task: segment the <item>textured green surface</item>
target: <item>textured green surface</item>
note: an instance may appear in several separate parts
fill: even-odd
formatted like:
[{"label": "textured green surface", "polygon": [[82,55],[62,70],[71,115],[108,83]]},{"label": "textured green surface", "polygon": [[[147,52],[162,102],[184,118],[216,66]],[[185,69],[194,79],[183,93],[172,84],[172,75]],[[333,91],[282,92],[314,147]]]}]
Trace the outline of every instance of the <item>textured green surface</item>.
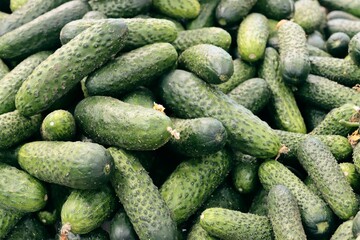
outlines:
[{"label": "textured green surface", "polygon": [[353,155],[352,156],[353,162],[358,173],[359,172],[360,174],[360,144],[357,144],[354,149],[353,151]]},{"label": "textured green surface", "polygon": [[136,232],[140,239],[163,240],[176,240],[176,223],[172,220],[170,211],[164,200],[161,196],[157,188],[153,183],[151,179],[136,157],[129,152],[114,148],[109,148],[110,153],[114,159],[116,170],[111,182],[125,210],[131,221]]},{"label": "textured green surface", "polygon": [[200,222],[196,222],[192,227],[187,237],[187,240],[216,240],[219,239],[212,236],[205,230],[201,227]]},{"label": "textured green surface", "polygon": [[350,40],[349,36],[347,34],[340,32],[336,32],[338,33],[334,33],[329,36],[326,42],[326,46],[327,52],[331,54],[333,57],[338,58],[345,58],[348,54],[348,47]]},{"label": "textured green surface", "polygon": [[15,225],[11,232],[8,235],[6,239],[9,240],[30,239],[34,239],[45,240],[49,238],[49,235],[46,228],[35,218],[33,217],[25,217]]},{"label": "textured green surface", "polygon": [[230,146],[234,149],[261,158],[275,157],[280,149],[280,141],[268,124],[257,117],[251,111],[236,103],[226,95],[220,91],[208,85],[193,74],[180,70],[175,70],[162,78],[159,90],[161,96],[166,107],[169,107],[179,117],[187,118],[206,117],[213,117],[219,120],[225,127],[227,131]]},{"label": "textured green surface", "polygon": [[355,64],[360,65],[360,33],[358,33],[350,40],[349,45],[349,54],[354,63],[357,63]]},{"label": "textured green surface", "polygon": [[254,10],[265,15],[268,18],[276,20],[289,19],[294,15],[294,9],[295,11],[294,5],[294,1],[292,0],[257,0],[255,6],[254,5]]},{"label": "textured green surface", "polygon": [[82,18],[83,19],[93,19],[91,20],[100,19],[106,19],[107,17],[106,15],[101,12],[97,11],[90,11],[86,13]]},{"label": "textured green surface", "polygon": [[190,30],[213,26],[215,22],[215,11],[217,6],[220,1],[221,0],[200,0],[200,12],[198,16],[194,19],[186,24],[186,29]]},{"label": "textured green surface", "polygon": [[327,23],[327,27],[329,34],[332,34],[338,32],[343,32],[345,33],[351,38],[357,34],[360,30],[360,21],[355,20],[341,19],[332,19],[334,20],[329,20]]},{"label": "textured green surface", "polygon": [[348,162],[342,162],[344,163],[340,163],[339,165],[342,171],[345,176],[346,180],[350,183],[350,185],[354,191],[355,192],[357,193],[360,192],[360,175],[356,170],[355,164]]},{"label": "textured green surface", "polygon": [[18,159],[21,167],[35,177],[45,182],[54,183],[78,189],[94,189],[99,187],[108,181],[114,170],[113,160],[105,148],[98,144],[87,142],[69,142],[47,141],[38,141],[24,144],[20,149]]},{"label": "textured green surface", "polygon": [[0,79],[1,79],[10,71],[7,65],[0,59]]},{"label": "textured green surface", "polygon": [[260,188],[255,194],[250,207],[249,209],[249,213],[250,213],[262,216],[267,216],[268,214],[267,200],[268,196],[268,191],[262,188]]},{"label": "textured green surface", "polygon": [[[309,52],[309,56],[320,57],[331,57],[331,55],[323,50],[310,44],[307,44],[307,48]],[[311,62],[311,57],[310,60]]]},{"label": "textured green surface", "polygon": [[111,221],[110,229],[109,233],[110,235],[110,239],[117,239],[136,240],[137,236],[129,219],[129,218],[124,210],[125,209],[120,209],[116,214]]},{"label": "textured green surface", "polygon": [[302,108],[302,114],[306,124],[308,132],[309,131],[311,131],[323,121],[325,117],[328,112],[322,109],[321,109],[308,105],[305,104],[305,108]]},{"label": "textured green surface", "polygon": [[236,152],[234,157],[235,163],[231,173],[234,187],[236,188],[239,193],[248,194],[253,192],[257,189],[258,185],[258,174],[257,174],[260,163],[256,158],[248,155],[245,155],[239,152]]},{"label": "textured green surface", "polygon": [[133,17],[139,14],[147,12],[150,8],[151,4],[151,0],[89,0],[89,3],[92,9],[103,13],[108,17],[112,17],[116,18],[123,17]]},{"label": "textured green surface", "polygon": [[307,34],[309,34],[320,28],[326,17],[325,13],[321,8],[320,4],[316,1],[308,0],[300,0],[295,2],[295,12],[293,18],[294,22],[300,25],[304,30]]},{"label": "textured green surface", "polygon": [[121,101],[131,104],[138,105],[149,108],[153,108],[155,100],[155,97],[153,93],[147,88],[143,87],[139,87],[122,97]]},{"label": "textured green surface", "polygon": [[127,28],[125,23],[120,20],[115,20],[107,22],[100,23],[88,28],[68,43],[57,50],[49,57],[39,65],[25,81],[20,88],[16,95],[15,101],[16,107],[22,115],[30,116],[43,111],[50,107],[54,102],[63,96],[80,82],[82,78],[86,76],[95,69],[104,64],[110,58],[116,54],[123,46],[127,33]]},{"label": "textured green surface", "polygon": [[330,240],[355,240],[355,238],[352,233],[352,230],[353,220],[348,220],[339,225],[337,229],[336,230],[333,235],[332,235]]},{"label": "textured green surface", "polygon": [[0,239],[3,239],[8,233],[17,223],[24,215],[24,213],[18,212],[16,211],[6,210],[2,208],[0,208]]},{"label": "textured green surface", "polygon": [[18,9],[22,7],[22,6],[28,2],[28,0],[11,0],[10,3],[10,8],[12,12],[13,12]]},{"label": "textured green surface", "polygon": [[340,10],[335,10],[331,11],[327,14],[327,18],[328,22],[330,20],[336,19],[340,19],[357,20],[355,21],[359,20],[359,18],[347,12]]},{"label": "textured green surface", "polygon": [[344,0],[340,1],[334,0],[319,0],[319,3],[324,6],[330,9],[338,10],[342,10],[350,13],[359,17],[360,17],[360,2],[356,0]]},{"label": "textured green surface", "polygon": [[239,1],[235,0],[221,0],[217,7],[216,12],[216,17],[219,24],[223,26],[227,25],[231,25],[239,23],[250,11],[253,6],[255,5],[256,1],[256,0]]},{"label": "textured green surface", "polygon": [[153,7],[160,12],[170,17],[182,19],[193,19],[197,17],[199,15],[200,11],[200,4],[198,0],[179,0],[175,1],[169,0],[153,0]]},{"label": "textured green surface", "polygon": [[353,219],[352,232],[354,237],[358,238],[360,235],[360,212],[357,212],[356,216]]},{"label": "textured green surface", "polygon": [[41,135],[44,140],[53,141],[69,141],[73,139],[75,135],[76,131],[75,119],[71,113],[65,110],[55,110],[47,115],[44,119],[41,126]]}]

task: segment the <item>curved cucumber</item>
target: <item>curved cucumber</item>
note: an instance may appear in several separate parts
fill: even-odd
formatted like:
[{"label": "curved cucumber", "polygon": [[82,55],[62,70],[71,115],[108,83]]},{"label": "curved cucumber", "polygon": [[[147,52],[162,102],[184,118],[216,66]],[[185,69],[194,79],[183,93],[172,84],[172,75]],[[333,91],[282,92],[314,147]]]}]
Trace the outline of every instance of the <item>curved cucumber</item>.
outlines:
[{"label": "curved cucumber", "polygon": [[167,0],[153,0],[153,7],[160,12],[170,17],[182,19],[193,19],[197,17],[199,15],[200,11],[200,4],[198,0],[179,0],[175,1]]},{"label": "curved cucumber", "polygon": [[151,6],[151,0],[89,0],[89,4],[93,10],[101,12],[107,16],[108,17],[112,17],[116,18],[123,17],[133,17],[139,14],[148,12]]},{"label": "curved cucumber", "polygon": [[201,28],[214,26],[215,20],[215,11],[217,6],[220,1],[221,0],[200,0],[200,12],[198,16],[194,19],[186,24],[186,29],[188,30],[199,29]]},{"label": "curved cucumber", "polygon": [[347,12],[340,10],[332,10],[334,11],[330,11],[327,15],[327,20],[340,19],[356,20],[360,20],[360,18],[357,17]]},{"label": "curved cucumber", "polygon": [[221,0],[217,7],[216,12],[216,16],[218,23],[222,26],[237,24],[246,16],[247,16],[251,9],[255,4],[256,0],[239,1],[235,0]]},{"label": "curved cucumber", "polygon": [[192,227],[188,235],[187,240],[216,240],[218,239],[212,236],[205,230],[201,227],[200,222],[196,222]]}]

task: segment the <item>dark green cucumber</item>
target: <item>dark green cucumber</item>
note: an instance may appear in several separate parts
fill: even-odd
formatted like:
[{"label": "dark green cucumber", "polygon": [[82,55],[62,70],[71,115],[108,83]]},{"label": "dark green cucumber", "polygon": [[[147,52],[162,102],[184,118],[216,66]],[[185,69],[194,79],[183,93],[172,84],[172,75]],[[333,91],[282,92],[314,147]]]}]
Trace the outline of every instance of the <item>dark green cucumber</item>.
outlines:
[{"label": "dark green cucumber", "polygon": [[324,110],[314,107],[310,105],[306,105],[304,106],[306,107],[301,109],[302,113],[302,115],[304,118],[307,128],[308,131],[311,131],[323,121],[325,117],[328,112]]},{"label": "dark green cucumber", "polygon": [[8,66],[0,59],[0,79],[1,79],[10,71]]},{"label": "dark green cucumber", "polygon": [[165,15],[178,19],[193,19],[197,17],[199,15],[200,11],[200,4],[198,0],[180,0],[176,1],[166,0],[153,0],[153,5],[154,9],[164,14]]},{"label": "dark green cucumber", "polygon": [[139,14],[148,12],[151,6],[151,0],[89,0],[89,3],[92,9],[96,11],[102,12],[104,14],[108,17],[112,17],[116,18],[123,17],[133,17]]},{"label": "dark green cucumber", "polygon": [[356,20],[340,19],[334,19],[327,21],[327,29],[329,34],[332,34],[338,32],[343,32],[345,33],[351,38],[357,34],[360,30],[360,21]]},{"label": "dark green cucumber", "polygon": [[352,159],[356,169],[356,171],[360,173],[360,144],[358,144],[354,147],[353,152]]},{"label": "dark green cucumber", "polygon": [[[109,240],[109,234],[105,230],[100,227],[86,234],[74,234],[71,232],[68,233],[66,237],[67,237],[67,240]],[[59,234],[59,237],[61,237],[61,234]],[[63,237],[65,236],[64,234]]]},{"label": "dark green cucumber", "polygon": [[321,194],[321,193],[316,186],[314,181],[315,180],[311,179],[308,175],[303,181],[305,185],[309,188],[309,190],[319,197],[323,200],[324,200]]},{"label": "dark green cucumber", "polygon": [[70,0],[56,0],[52,1],[42,0],[28,0],[26,4],[21,8],[14,12],[10,15],[0,21],[0,36],[17,28],[29,22],[51,10],[69,1]]},{"label": "dark green cucumber", "polygon": [[243,106],[248,109],[255,114],[259,113],[269,102],[271,98],[272,94],[268,84],[264,79],[258,78],[252,78],[240,84],[228,93],[227,95],[239,104]]},{"label": "dark green cucumber", "polygon": [[181,52],[192,46],[199,44],[211,44],[222,48],[227,51],[230,47],[231,41],[231,35],[225,30],[221,28],[215,27],[207,27],[205,28],[182,31],[178,33],[178,36],[172,44],[176,48],[178,52]]},{"label": "dark green cucumber", "polygon": [[322,50],[326,51],[325,42],[326,40],[324,34],[316,30],[311,34],[307,36],[307,42],[308,44],[321,49]]},{"label": "dark green cucumber", "polygon": [[110,230],[110,239],[112,240],[121,239],[132,240],[136,240],[137,236],[129,219],[129,218],[124,210],[125,209],[120,209],[116,214],[111,221]]},{"label": "dark green cucumber", "polygon": [[124,54],[109,62],[101,68],[95,71],[89,75],[85,83],[87,91],[89,95],[94,95],[111,96],[116,97],[132,90],[139,86],[152,84],[154,80],[158,79],[162,75],[173,67],[176,63],[178,55],[174,47],[168,43],[153,43]]},{"label": "dark green cucumber", "polygon": [[348,162],[344,162],[339,164],[340,167],[345,176],[346,180],[350,183],[350,185],[354,191],[355,192],[357,193],[360,192],[360,175],[356,170],[355,164]]},{"label": "dark green cucumber", "polygon": [[94,189],[99,187],[106,183],[109,179],[114,170],[113,160],[110,155],[103,146],[95,143],[85,142],[68,142],[46,141],[25,143],[20,149],[18,155],[18,160],[21,167],[35,177],[43,181],[62,185],[78,189]]},{"label": "dark green cucumber", "polygon": [[244,17],[246,17],[256,2],[256,0],[239,1],[233,0],[221,0],[217,7],[216,12],[216,16],[218,23],[222,26],[238,24]]},{"label": "dark green cucumber", "polygon": [[257,0],[255,5],[254,7],[254,11],[264,14],[268,18],[276,20],[289,19],[294,15],[295,8],[294,7],[294,1],[290,0]]},{"label": "dark green cucumber", "polygon": [[48,199],[47,192],[45,188],[40,181],[36,179],[32,176],[25,172],[14,167],[1,163],[0,166],[0,204],[1,208],[22,212],[34,212],[42,209],[45,205]]},{"label": "dark green cucumber", "polygon": [[190,21],[186,24],[186,29],[190,30],[214,26],[215,20],[215,11],[217,6],[220,1],[221,0],[200,0],[200,12],[198,16],[194,19]]},{"label": "dark green cucumber", "polygon": [[[317,138],[327,145],[330,149],[335,158],[339,161],[343,160],[350,156],[352,152],[352,148],[346,137],[341,136],[337,135],[312,135]],[[291,159],[296,157],[296,152],[301,141],[302,141],[309,135],[305,134],[288,132],[279,130],[275,130],[279,137],[282,143],[289,148],[289,153],[280,156],[287,159]]]},{"label": "dark green cucumber", "polygon": [[239,211],[230,210],[222,208],[207,208],[202,214],[200,218],[200,223],[203,228],[212,235],[220,238],[226,240],[244,239],[251,240],[269,240],[273,239],[272,233],[272,229],[270,221],[268,217],[247,213],[243,213]]},{"label": "dark green cucumber", "polygon": [[149,88],[141,87],[139,87],[137,88],[124,96],[123,96],[121,100],[126,103],[137,105],[149,108],[153,108],[155,101],[155,97],[151,90],[147,89]]},{"label": "dark green cucumber", "polygon": [[[162,78],[159,89],[160,94],[166,107],[168,107],[173,110],[176,116],[184,118],[213,117],[219,120],[226,128],[230,145],[234,150],[238,150],[246,154],[252,155],[256,157],[263,158],[273,157],[277,155],[281,147],[279,139],[267,123],[261,120],[249,110],[242,106],[236,103],[229,97],[219,90],[212,87],[194,75],[188,72],[180,70],[175,70]],[[258,144],[259,142],[267,144]]]},{"label": "dark green cucumber", "polygon": [[356,20],[354,21],[360,20],[360,18],[357,17],[347,12],[339,10],[332,10],[334,11],[330,11],[327,15],[327,20],[329,21],[335,19],[339,19]]},{"label": "dark green cucumber", "polygon": [[231,159],[229,154],[226,150],[222,150],[214,154],[189,159],[186,161],[182,162],[163,184],[160,189],[161,194],[169,208],[172,214],[172,218],[179,224],[185,221],[203,204],[210,195],[220,184],[226,177],[230,170],[230,163]]},{"label": "dark green cucumber", "polygon": [[43,139],[49,141],[70,141],[75,137],[76,131],[75,119],[71,113],[65,110],[55,110],[47,115],[44,119],[41,126],[41,134]]},{"label": "dark green cucumber", "polygon": [[295,12],[293,17],[293,21],[301,26],[307,34],[309,34],[315,31],[320,29],[322,24],[326,18],[326,13],[322,10],[320,5],[318,1],[306,0],[300,0],[295,2]]},{"label": "dark green cucumber", "polygon": [[302,225],[300,211],[297,203],[295,198],[292,194],[288,188],[282,185],[276,185],[270,189],[268,199],[268,216],[271,222],[275,237],[278,240],[294,239],[303,240],[307,239],[304,229]]},{"label": "dark green cucumber", "polygon": [[86,13],[82,18],[83,19],[93,19],[91,20],[100,19],[105,19],[108,17],[105,14],[99,11],[90,11]]},{"label": "dark green cucumber", "polygon": [[76,107],[74,115],[78,126],[85,135],[102,144],[121,147],[130,150],[153,150],[158,148],[165,144],[170,139],[172,123],[169,117],[160,111],[126,103],[111,97],[99,96],[84,98]]},{"label": "dark green cucumber", "polygon": [[116,198],[115,194],[112,189],[108,186],[104,186],[99,189],[93,190],[73,190],[63,205],[61,211],[62,230],[68,227],[72,233],[79,234],[86,234],[100,226],[110,215],[114,211],[116,203]]},{"label": "dark green cucumber", "polygon": [[258,174],[259,174],[260,181],[265,189],[269,191],[273,186],[280,184],[286,186],[291,192],[296,199],[300,209],[301,217],[307,236],[313,239],[322,239],[328,236],[332,233],[334,225],[334,216],[331,210],[324,201],[308,189],[306,185],[280,162],[271,160],[265,162],[260,166]]},{"label": "dark green cucumber", "polygon": [[267,216],[268,214],[267,200],[268,196],[268,190],[267,192],[264,188],[260,188],[255,194],[250,207],[249,209],[249,213],[250,213],[262,216]]},{"label": "dark green cucumber", "polygon": [[176,240],[176,223],[172,220],[170,211],[164,200],[161,196],[157,188],[153,183],[151,178],[142,166],[137,158],[132,154],[123,150],[114,148],[109,148],[110,153],[114,159],[116,170],[111,182],[125,210],[131,221],[136,232],[140,239],[163,240]]},{"label": "dark green cucumber", "polygon": [[266,80],[272,93],[272,97],[270,101],[269,107],[271,112],[274,119],[275,125],[280,129],[288,131],[302,133],[306,133],[306,126],[300,111],[297,104],[293,93],[289,86],[286,85],[282,77],[280,64],[281,56],[279,59],[279,56],[275,49],[271,48],[267,48],[265,54],[265,58],[259,70],[259,76]]},{"label": "dark green cucumber", "polygon": [[360,212],[357,212],[356,216],[353,219],[353,223],[352,228],[353,238],[354,236],[357,240],[358,239],[360,235]]},{"label": "dark green cucumber", "polygon": [[18,159],[18,152],[21,146],[22,145],[18,146],[17,146],[2,150],[0,150],[0,162],[5,163],[12,166],[19,167],[17,157]]},{"label": "dark green cucumber", "polygon": [[306,137],[300,144],[297,150],[297,157],[299,161],[314,181],[317,187],[322,194],[323,197],[337,216],[342,219],[348,219],[354,216],[358,210],[358,202],[350,185],[346,180],[335,158],[328,147],[318,139],[311,137]]},{"label": "dark green cucumber", "polygon": [[21,62],[18,65],[2,78],[0,77],[0,85],[2,86],[0,89],[0,114],[8,112],[15,110],[15,96],[22,84],[37,66],[49,56],[51,55],[51,52],[47,52],[43,51],[45,52],[40,52],[32,55]]},{"label": "dark green cucumber", "polygon": [[309,44],[307,44],[307,48],[309,52],[309,56],[320,57],[331,57],[331,55],[323,50],[319,48]]},{"label": "dark green cucumber", "polygon": [[355,64],[360,65],[360,32],[353,37],[351,39],[349,43],[349,47],[348,52],[350,56],[354,63],[357,63]]},{"label": "dark green cucumber", "polygon": [[331,0],[319,0],[319,3],[324,6],[330,9],[336,10],[340,10],[348,12],[356,16],[360,17],[360,2],[355,0],[345,0],[341,1]]},{"label": "dark green cucumber", "polygon": [[310,71],[310,67],[309,56],[307,49],[306,42],[306,36],[304,31],[301,26],[300,26],[294,22],[283,20],[278,23],[278,33],[279,39],[280,59],[281,63],[280,66],[284,81],[289,84],[297,86],[302,84],[306,79]]},{"label": "dark green cucumber", "polygon": [[56,8],[19,27],[5,34],[0,37],[0,58],[13,58],[31,54],[39,51],[52,49],[57,47],[59,44],[59,34],[62,27],[69,22],[81,18],[89,9],[88,5],[85,1],[76,0],[63,4]]},{"label": "dark green cucumber", "polygon": [[45,240],[49,239],[49,234],[45,226],[40,223],[36,218],[29,216],[30,217],[25,217],[17,223],[9,234],[7,235],[6,239],[9,240],[30,239]]},{"label": "dark green cucumber", "polygon": [[343,58],[347,56],[348,52],[348,48],[350,40],[349,36],[346,34],[342,32],[338,32],[331,35],[330,35],[326,42],[326,44],[327,52],[331,54],[334,57],[339,58]]},{"label": "dark green cucumber", "polygon": [[227,94],[228,93],[235,88],[240,84],[247,80],[252,78],[256,76],[256,67],[247,63],[239,58],[233,61],[234,68],[234,72],[230,79],[224,83],[218,84],[215,86],[223,92]]},{"label": "dark green cucumber", "polygon": [[[297,98],[302,100],[313,105],[322,109],[329,110],[339,107],[347,103],[353,103],[356,105],[360,105],[360,93],[355,90],[330,80],[326,78],[310,74],[308,78],[303,85],[299,87],[295,94]],[[329,65],[335,69],[337,67],[334,65]],[[313,62],[315,57],[311,57]]]},{"label": "dark green cucumber", "polygon": [[26,116],[30,116],[48,109],[54,102],[63,96],[86,76],[104,63],[113,56],[123,47],[127,34],[127,25],[121,20],[114,20],[109,22],[99,23],[87,29],[73,39],[67,44],[60,48],[54,53],[39,65],[25,81],[20,88],[16,95],[15,101],[16,107],[20,113]]},{"label": "dark green cucumber", "polygon": [[182,155],[191,157],[195,157],[215,153],[222,149],[225,145],[227,140],[227,133],[225,128],[222,123],[218,120],[213,118],[207,117],[208,118],[204,118],[184,119],[172,118],[174,129],[180,133],[179,139],[171,138],[167,145],[171,150]]},{"label": "dark green cucumber", "polygon": [[33,135],[39,130],[41,124],[42,118],[40,114],[29,117],[25,117],[20,114],[17,110],[11,112],[5,113],[0,115],[0,149],[6,149],[10,148],[19,144]]},{"label": "dark green cucumber", "polygon": [[247,15],[245,19],[241,22],[238,32],[237,39],[238,50],[242,59],[249,62],[256,62],[264,57],[266,45],[269,35],[269,31],[268,26],[267,19],[264,15],[257,13],[252,13]]},{"label": "dark green cucumber", "polygon": [[340,224],[336,230],[333,235],[332,235],[330,240],[355,240],[352,233],[353,220],[349,220]]},{"label": "dark green cucumber", "polygon": [[253,192],[257,189],[259,180],[257,174],[260,163],[257,159],[251,156],[243,154],[236,151],[234,159],[236,160],[232,169],[231,175],[233,184],[237,191],[243,194],[248,194]]},{"label": "dark green cucumber", "polygon": [[0,207],[0,239],[5,239],[6,236],[11,230],[25,214],[21,212],[9,210],[4,209]]}]

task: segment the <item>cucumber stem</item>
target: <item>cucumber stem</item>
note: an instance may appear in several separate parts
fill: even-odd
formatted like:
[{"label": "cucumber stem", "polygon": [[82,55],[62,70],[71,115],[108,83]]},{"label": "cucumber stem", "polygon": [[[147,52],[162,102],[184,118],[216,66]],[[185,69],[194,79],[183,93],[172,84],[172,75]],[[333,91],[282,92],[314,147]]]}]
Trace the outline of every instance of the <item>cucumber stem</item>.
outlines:
[{"label": "cucumber stem", "polygon": [[275,159],[275,161],[279,159],[278,158],[282,155],[280,154],[286,154],[291,150],[283,144],[282,144],[280,149],[279,150],[277,155]]}]

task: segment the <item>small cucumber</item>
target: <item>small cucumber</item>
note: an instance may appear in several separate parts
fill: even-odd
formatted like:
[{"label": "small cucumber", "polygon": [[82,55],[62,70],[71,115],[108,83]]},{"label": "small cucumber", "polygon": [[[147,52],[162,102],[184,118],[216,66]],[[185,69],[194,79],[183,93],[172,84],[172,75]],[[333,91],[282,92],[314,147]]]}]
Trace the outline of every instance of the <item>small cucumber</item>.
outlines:
[{"label": "small cucumber", "polygon": [[217,6],[220,1],[221,0],[200,0],[200,12],[198,16],[194,19],[190,21],[186,24],[186,28],[187,30],[191,30],[198,29],[206,27],[211,27],[215,25],[215,11]]},{"label": "small cucumber", "polygon": [[238,0],[221,0],[217,7],[216,12],[216,16],[218,23],[222,26],[236,25],[237,24],[245,17],[246,17],[256,2],[256,0],[236,1]]},{"label": "small cucumber", "polygon": [[360,30],[360,21],[356,20],[340,19],[334,19],[327,21],[327,29],[329,34],[332,34],[338,32],[343,32],[349,36],[351,38],[357,34]]},{"label": "small cucumber", "polygon": [[257,189],[259,181],[257,173],[260,163],[257,159],[251,156],[243,154],[239,152],[234,153],[236,161],[233,168],[231,173],[232,179],[233,184],[237,191],[243,194],[248,194],[253,192]]},{"label": "small cucumber", "polygon": [[4,209],[0,207],[0,239],[5,239],[6,236],[20,220],[25,214],[21,212]]},{"label": "small cucumber", "polygon": [[348,51],[350,56],[354,63],[357,63],[355,64],[360,65],[360,32],[353,37],[351,39],[349,43],[349,47]]},{"label": "small cucumber", "polygon": [[333,235],[332,235],[330,240],[355,240],[355,239],[352,233],[353,220],[351,219],[352,220],[348,220],[340,224],[336,230]]},{"label": "small cucumber", "polygon": [[339,58],[343,58],[347,56],[348,52],[348,48],[350,40],[349,36],[346,34],[342,32],[336,32],[338,33],[334,33],[327,39],[326,44],[326,46],[327,52],[331,54],[334,57]]},{"label": "small cucumber", "polygon": [[130,18],[135,16],[139,14],[148,12],[151,6],[151,0],[89,0],[89,4],[93,10],[101,12],[107,16],[108,17],[120,18],[121,17],[126,17]]},{"label": "small cucumber", "polygon": [[193,19],[197,17],[199,15],[200,11],[200,4],[198,0],[179,0],[175,1],[167,0],[153,0],[153,7],[158,11],[170,17],[172,17],[178,19]]},{"label": "small cucumber", "polygon": [[345,176],[346,180],[350,183],[350,185],[354,191],[354,192],[359,193],[360,191],[360,175],[356,170],[355,164],[348,162],[343,162],[339,164],[340,167]]},{"label": "small cucumber", "polygon": [[47,115],[44,119],[41,126],[41,134],[43,139],[49,141],[68,141],[72,140],[75,136],[76,130],[75,120],[72,114],[65,110],[56,110]]},{"label": "small cucumber", "polygon": [[342,10],[354,15],[360,17],[360,2],[355,0],[345,0],[341,1],[333,0],[319,0],[319,3],[324,6],[330,9],[338,10]]},{"label": "small cucumber", "polygon": [[307,34],[313,33],[316,30],[320,30],[322,23],[327,20],[325,20],[326,18],[326,14],[322,9],[318,1],[308,0],[300,0],[295,2],[295,12],[293,17],[293,21],[301,26]]},{"label": "small cucumber", "polygon": [[30,216],[26,217],[25,217],[18,222],[14,227],[11,232],[7,235],[6,239],[9,240],[29,239],[30,238],[32,239],[45,240],[49,239],[49,234],[45,226],[42,225],[36,218]]},{"label": "small cucumber", "polygon": [[153,108],[154,106],[154,102],[156,102],[155,97],[151,90],[150,90],[147,88],[141,86],[123,96],[121,100],[126,103],[142,106],[148,108]]},{"label": "small cucumber", "polygon": [[110,230],[110,240],[124,239],[129,240],[136,240],[137,236],[129,219],[129,218],[126,213],[123,209],[120,209],[116,214],[111,221]]},{"label": "small cucumber", "polygon": [[294,5],[294,1],[292,0],[257,0],[255,5],[254,8],[255,11],[263,14],[268,18],[276,20],[289,19],[294,15],[295,8]]}]

